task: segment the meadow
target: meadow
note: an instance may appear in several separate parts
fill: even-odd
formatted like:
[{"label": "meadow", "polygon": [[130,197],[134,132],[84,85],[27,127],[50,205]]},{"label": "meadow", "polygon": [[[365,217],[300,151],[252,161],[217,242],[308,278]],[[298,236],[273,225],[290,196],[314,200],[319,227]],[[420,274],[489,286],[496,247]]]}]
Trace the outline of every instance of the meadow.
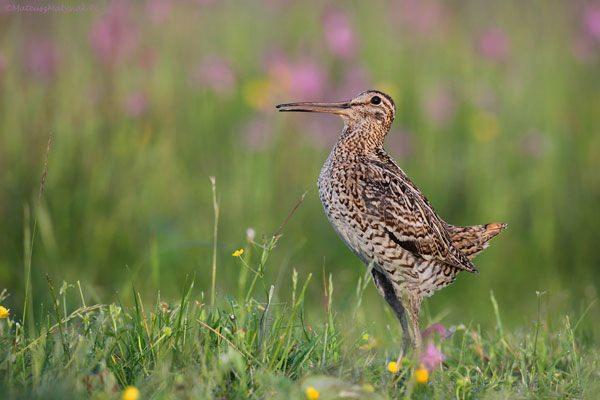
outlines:
[{"label": "meadow", "polygon": [[[201,398],[594,398],[600,371],[598,290],[600,283],[598,241],[600,186],[600,6],[589,1],[382,1],[296,2],[283,0],[243,1],[91,1],[82,9],[45,12],[15,8],[13,3],[0,0],[0,307],[0,392],[18,398]],[[316,177],[342,125],[332,116],[276,114],[274,104],[287,101],[347,99],[371,87],[392,95],[398,112],[385,146],[448,222],[463,225],[501,221],[510,225],[476,261],[480,275],[466,274],[425,302],[422,328],[430,327],[427,350],[420,359],[398,358],[402,339],[401,328],[369,280],[368,271],[337,237],[324,217],[316,190]]]}]

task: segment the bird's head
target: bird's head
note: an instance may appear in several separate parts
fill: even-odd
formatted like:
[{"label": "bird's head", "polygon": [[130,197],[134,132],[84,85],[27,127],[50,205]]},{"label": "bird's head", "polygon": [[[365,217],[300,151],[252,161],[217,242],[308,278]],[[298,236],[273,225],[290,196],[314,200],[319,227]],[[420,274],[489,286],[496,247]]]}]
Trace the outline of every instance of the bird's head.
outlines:
[{"label": "bird's head", "polygon": [[346,125],[351,128],[354,126],[368,127],[386,133],[388,132],[395,116],[395,104],[390,96],[382,92],[375,90],[369,90],[359,94],[350,101],[325,103],[317,102],[303,102],[280,104],[275,107],[281,112],[314,112],[336,114],[342,117]]}]

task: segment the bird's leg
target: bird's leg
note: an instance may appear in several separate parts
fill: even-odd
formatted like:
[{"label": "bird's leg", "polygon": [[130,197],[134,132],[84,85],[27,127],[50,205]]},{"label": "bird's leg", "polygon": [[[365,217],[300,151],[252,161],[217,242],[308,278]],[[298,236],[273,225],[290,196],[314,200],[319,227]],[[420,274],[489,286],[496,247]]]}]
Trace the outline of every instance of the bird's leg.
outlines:
[{"label": "bird's leg", "polygon": [[406,311],[400,299],[397,295],[393,285],[387,277],[381,272],[374,268],[372,270],[373,280],[380,294],[381,294],[392,309],[399,320],[401,324],[403,332],[403,354],[406,354],[409,350],[411,346],[411,335],[409,329]]},{"label": "bird's leg", "polygon": [[411,336],[408,323],[406,310],[405,310],[400,318],[400,322],[402,327],[403,333],[403,354],[408,354],[408,353],[412,347],[413,342],[412,344]]},{"label": "bird's leg", "polygon": [[406,300],[405,303],[407,306],[406,314],[410,328],[412,343],[417,353],[419,353],[421,349],[422,341],[421,333],[419,323],[420,306],[422,300],[420,296],[416,296],[408,293],[405,297]]}]

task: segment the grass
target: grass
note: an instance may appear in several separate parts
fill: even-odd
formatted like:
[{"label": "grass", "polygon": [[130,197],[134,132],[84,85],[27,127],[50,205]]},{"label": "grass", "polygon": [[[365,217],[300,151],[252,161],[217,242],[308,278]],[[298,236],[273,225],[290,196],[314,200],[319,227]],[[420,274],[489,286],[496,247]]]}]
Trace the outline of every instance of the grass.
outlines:
[{"label": "grass", "polygon": [[[211,306],[210,297],[194,291],[194,276],[190,277],[182,288],[179,300],[167,301],[158,293],[149,309],[135,286],[123,298],[131,303],[89,304],[81,284],[71,285],[63,282],[58,289],[49,277],[46,285],[53,301],[45,307],[43,322],[28,330],[22,322],[10,318],[0,321],[0,389],[10,398],[74,398],[117,399],[128,385],[139,388],[142,398],[162,399],[179,398],[262,398],[303,399],[308,386],[316,389],[322,399],[335,398],[591,398],[598,387],[600,354],[596,346],[585,337],[585,313],[574,318],[565,316],[556,321],[542,318],[542,293],[538,293],[538,313],[535,321],[525,329],[509,332],[503,327],[501,314],[493,293],[488,309],[495,314],[497,325],[489,330],[472,324],[449,327],[450,337],[433,339],[445,355],[444,364],[430,372],[430,381],[425,384],[417,383],[413,376],[419,362],[408,355],[401,358],[399,371],[394,374],[387,371],[386,363],[397,359],[401,341],[398,325],[392,320],[387,335],[370,335],[368,324],[354,323],[357,313],[364,313],[361,304],[369,274],[357,282],[352,310],[346,314],[337,311],[332,301],[334,287],[331,275],[324,286],[324,310],[310,319],[305,309],[306,288],[315,284],[311,274],[302,277],[294,269],[290,283],[283,285],[281,298],[274,297],[275,287],[264,280],[263,274],[272,251],[276,248],[279,236],[273,236],[267,242],[249,244],[247,254],[254,250],[260,254],[252,266],[252,258],[239,257],[253,275],[251,283],[240,275],[245,289],[236,296],[223,296],[218,307]],[[1,292],[0,304],[8,294]]]},{"label": "grass", "polygon": [[[297,100],[341,100],[371,86],[391,92],[397,104],[397,117],[385,146],[446,220],[459,225],[504,221],[511,227],[476,262],[483,274],[462,279],[432,299],[432,310],[475,320],[488,324],[493,322],[479,300],[494,290],[508,321],[522,323],[521,317],[535,311],[535,290],[547,290],[556,301],[578,311],[596,298],[600,281],[596,226],[600,225],[597,201],[600,197],[599,160],[597,62],[580,62],[573,56],[571,47],[582,27],[583,6],[578,2],[438,2],[444,19],[428,33],[413,28],[396,1],[377,0],[337,6],[347,15],[357,38],[356,57],[342,61],[329,52],[324,35],[323,17],[329,10],[328,4],[296,4],[291,8],[220,1],[207,8],[193,6],[197,2],[174,2],[172,11],[162,23],[153,22],[142,1],[123,10],[126,27],[138,41],[127,57],[107,66],[95,51],[90,38],[94,26],[108,18],[105,8],[79,15],[2,15],[0,26],[0,125],[0,283],[11,292],[10,307],[21,306],[30,290],[39,294],[26,312],[34,318],[46,286],[45,272],[55,281],[86,281],[93,302],[107,303],[134,283],[147,299],[158,290],[173,298],[186,275],[198,270],[197,287],[211,295],[212,259],[224,260],[244,242],[244,233],[250,226],[257,232],[272,232],[301,193],[308,191],[305,203],[273,255],[278,267],[266,272],[275,283],[289,275],[292,267],[317,275],[325,267],[338,281],[338,306],[363,272],[355,257],[339,242],[323,215],[314,183],[341,124],[335,118],[276,114],[273,104]],[[274,59],[283,58],[291,67],[309,62],[323,76],[319,93],[290,93]],[[223,94],[205,84],[190,83],[198,66],[214,56],[226,59],[235,78],[231,91]],[[484,59],[476,49],[482,33],[495,28],[502,29],[510,43],[510,55],[500,63]],[[236,292],[237,272],[231,259],[222,263],[216,291]],[[214,249],[212,190],[206,179],[215,176],[220,196],[219,245]],[[434,122],[427,104],[450,101],[452,113],[443,123]],[[44,198],[37,199],[49,134],[54,135]],[[124,103],[142,93],[147,104],[142,114],[133,116]],[[24,251],[23,237],[29,237],[36,216],[38,235],[34,253]],[[308,307],[318,307],[319,285],[309,286]],[[46,60],[53,74],[39,76],[37,59]],[[376,303],[377,294],[369,290],[366,305]],[[266,94],[254,89],[266,86],[280,88]],[[264,139],[255,144],[255,124]],[[366,82],[354,78],[357,69]]]}]

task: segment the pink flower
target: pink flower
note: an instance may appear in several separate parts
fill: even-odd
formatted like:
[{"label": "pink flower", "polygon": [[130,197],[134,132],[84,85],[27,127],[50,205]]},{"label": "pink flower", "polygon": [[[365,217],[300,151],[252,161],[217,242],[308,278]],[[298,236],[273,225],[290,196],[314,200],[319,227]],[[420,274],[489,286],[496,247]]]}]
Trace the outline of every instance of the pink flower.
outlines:
[{"label": "pink flower", "polygon": [[444,354],[442,353],[440,349],[436,347],[433,343],[429,343],[425,351],[421,354],[420,358],[420,362],[430,371],[434,370],[436,368],[441,365],[445,358]]},{"label": "pink flower", "polygon": [[324,71],[313,59],[305,57],[299,60],[291,60],[278,50],[267,55],[266,60],[266,66],[271,83],[273,84],[278,95],[290,98],[313,100],[319,98],[322,94],[325,88],[326,77]]},{"label": "pink flower", "polygon": [[583,18],[583,26],[585,31],[587,35],[596,40],[600,41],[600,4],[593,4],[588,6],[585,10]]},{"label": "pink flower", "polygon": [[508,37],[502,29],[498,28],[491,28],[483,33],[478,40],[477,47],[478,51],[481,55],[483,57],[491,61],[500,62],[506,61],[510,52],[510,42]]},{"label": "pink flower", "polygon": [[120,62],[136,46],[138,39],[138,32],[130,17],[129,9],[126,3],[119,1],[115,1],[110,3],[105,14],[96,19],[92,26],[90,33],[90,39],[92,48],[97,58],[104,64],[110,66]]},{"label": "pink flower", "polygon": [[452,333],[452,332],[446,329],[442,324],[438,323],[434,323],[425,329],[422,334],[423,338],[426,338],[435,333],[437,333],[444,339],[448,338]]},{"label": "pink flower", "polygon": [[141,116],[147,111],[148,107],[148,99],[147,95],[143,92],[137,91],[138,92],[133,92],[128,95],[125,100],[123,106],[125,112],[129,117],[136,118]]},{"label": "pink flower", "polygon": [[57,71],[59,60],[59,53],[54,43],[47,38],[32,38],[29,42],[26,48],[26,56],[25,60],[27,71],[34,76],[43,80],[49,80],[53,78]]},{"label": "pink flower", "polygon": [[585,8],[582,17],[581,26],[575,36],[571,45],[572,52],[576,59],[584,63],[591,63],[596,59],[600,53],[600,5],[590,5]]},{"label": "pink flower", "polygon": [[235,88],[236,84],[236,78],[229,62],[220,56],[212,55],[207,57],[200,63],[192,74],[192,81],[198,85],[208,88],[217,94],[223,96],[231,94]]},{"label": "pink flower", "polygon": [[325,75],[323,71],[316,63],[311,60],[303,60],[290,66],[290,78],[291,82],[290,89],[290,94],[294,97],[301,99],[318,98],[321,94],[325,84]]},{"label": "pink flower", "polygon": [[357,48],[357,43],[356,36],[351,23],[350,19],[347,14],[342,11],[336,9],[332,9],[325,13],[323,20],[323,26],[327,43],[330,50],[334,55],[343,58],[351,58],[356,54]]},{"label": "pink flower", "polygon": [[13,8],[17,5],[15,4],[9,0],[0,0],[0,16],[6,14],[13,13]]}]

